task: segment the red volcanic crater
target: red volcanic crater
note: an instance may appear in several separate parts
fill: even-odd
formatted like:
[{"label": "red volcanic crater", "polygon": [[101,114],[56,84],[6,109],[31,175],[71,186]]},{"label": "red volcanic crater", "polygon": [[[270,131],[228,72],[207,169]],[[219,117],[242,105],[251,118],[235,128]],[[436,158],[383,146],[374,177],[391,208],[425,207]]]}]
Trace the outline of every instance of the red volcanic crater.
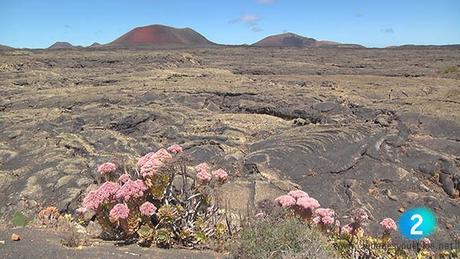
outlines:
[{"label": "red volcanic crater", "polygon": [[151,26],[138,27],[123,35],[109,44],[111,46],[181,46],[202,46],[214,44],[199,33],[189,28],[180,29],[161,25],[149,25]]}]

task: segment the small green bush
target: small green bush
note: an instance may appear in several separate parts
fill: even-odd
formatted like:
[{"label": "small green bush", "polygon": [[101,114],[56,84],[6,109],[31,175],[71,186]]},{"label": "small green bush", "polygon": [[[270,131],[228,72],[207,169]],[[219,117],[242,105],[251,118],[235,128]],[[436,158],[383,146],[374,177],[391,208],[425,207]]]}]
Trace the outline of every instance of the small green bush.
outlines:
[{"label": "small green bush", "polygon": [[24,227],[28,224],[29,220],[20,212],[18,211],[17,210],[13,216],[13,217],[12,221],[15,227]]},{"label": "small green bush", "polygon": [[333,247],[329,244],[327,238],[317,230],[312,228],[295,218],[285,219],[286,220],[277,221],[270,219],[261,219],[251,223],[247,223],[240,232],[239,239],[237,239],[230,249],[230,258],[236,258],[266,259],[269,258],[336,258]]},{"label": "small green bush", "polygon": [[447,66],[449,67],[445,67],[442,71],[444,71],[442,72],[446,74],[449,73],[454,73],[459,72],[459,68],[456,66]]}]

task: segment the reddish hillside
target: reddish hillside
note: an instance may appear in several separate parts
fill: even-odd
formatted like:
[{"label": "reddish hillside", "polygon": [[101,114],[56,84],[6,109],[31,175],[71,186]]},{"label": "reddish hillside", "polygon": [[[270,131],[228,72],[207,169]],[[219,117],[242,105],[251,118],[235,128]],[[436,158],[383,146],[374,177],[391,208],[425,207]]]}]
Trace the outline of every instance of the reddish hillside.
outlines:
[{"label": "reddish hillside", "polygon": [[144,46],[197,46],[215,44],[207,40],[204,36],[189,28],[179,29],[161,25],[149,25],[151,26],[138,27],[125,34],[107,45],[114,46],[125,46],[129,47]]},{"label": "reddish hillside", "polygon": [[269,36],[253,44],[253,46],[266,47],[338,47],[342,46],[359,47],[363,47],[359,45],[355,45],[343,44],[331,41],[317,41],[316,39],[304,37],[293,33],[285,33],[281,34]]},{"label": "reddish hillside", "polygon": [[299,35],[292,33],[283,33],[285,34],[281,34],[269,36],[253,44],[254,46],[269,47],[282,47],[280,46],[289,47],[297,47],[314,46],[316,42],[316,40],[311,38],[303,37]]},{"label": "reddish hillside", "polygon": [[67,42],[57,42],[53,44],[47,49],[72,49],[76,47],[71,44]]},{"label": "reddish hillside", "polygon": [[102,46],[100,43],[96,42],[95,42],[89,46],[87,47],[92,48],[98,48]]}]

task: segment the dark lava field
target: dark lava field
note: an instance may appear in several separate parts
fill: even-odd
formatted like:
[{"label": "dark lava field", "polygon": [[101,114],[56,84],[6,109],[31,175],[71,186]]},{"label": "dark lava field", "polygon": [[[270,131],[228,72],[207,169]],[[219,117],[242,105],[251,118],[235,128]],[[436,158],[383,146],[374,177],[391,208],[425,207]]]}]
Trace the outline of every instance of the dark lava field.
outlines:
[{"label": "dark lava field", "polygon": [[319,200],[322,206],[332,208],[339,213],[341,222],[348,223],[351,209],[360,207],[366,209],[371,216],[370,231],[378,232],[380,220],[385,217],[398,218],[401,212],[413,207],[426,206],[434,210],[438,218],[438,230],[431,240],[447,241],[460,238],[460,48],[412,48],[376,49],[215,47],[171,50],[110,50],[106,49],[56,50],[11,50],[0,52],[0,218],[8,225],[15,210],[31,216],[43,207],[53,205],[70,214],[79,206],[82,196],[97,180],[96,165],[111,160],[126,166],[133,165],[139,156],[172,143],[180,143],[197,163],[210,160],[230,172],[230,181],[222,187],[222,195],[228,198],[230,210],[243,211],[267,198],[271,199],[294,188],[300,188]]}]

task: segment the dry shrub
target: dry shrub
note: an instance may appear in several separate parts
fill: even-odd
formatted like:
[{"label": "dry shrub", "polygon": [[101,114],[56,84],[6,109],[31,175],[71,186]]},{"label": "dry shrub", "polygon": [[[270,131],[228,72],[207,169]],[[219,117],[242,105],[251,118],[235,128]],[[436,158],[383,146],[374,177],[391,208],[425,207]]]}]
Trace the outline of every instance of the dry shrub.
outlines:
[{"label": "dry shrub", "polygon": [[76,223],[69,221],[63,221],[61,225],[62,229],[62,233],[61,244],[67,247],[75,248],[86,244],[86,239],[84,234]]},{"label": "dry shrub", "polygon": [[337,257],[332,246],[324,235],[316,229],[312,228],[295,218],[283,220],[272,220],[267,218],[248,223],[245,225],[239,234],[239,238],[234,243],[231,247],[230,258],[248,258],[252,259],[281,258],[333,258]]},{"label": "dry shrub", "polygon": [[37,221],[41,226],[52,227],[56,227],[58,224],[60,216],[59,210],[55,207],[50,206],[44,209],[39,212],[37,216]]}]

